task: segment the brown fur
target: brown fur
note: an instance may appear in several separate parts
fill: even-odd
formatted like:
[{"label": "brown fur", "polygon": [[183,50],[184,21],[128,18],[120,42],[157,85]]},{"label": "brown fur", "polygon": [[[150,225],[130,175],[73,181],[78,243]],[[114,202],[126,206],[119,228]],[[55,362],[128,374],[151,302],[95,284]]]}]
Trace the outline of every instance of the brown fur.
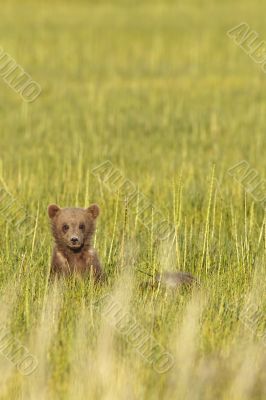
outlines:
[{"label": "brown fur", "polygon": [[148,281],[145,282],[142,286],[143,288],[152,287],[150,288],[155,288],[159,286],[175,289],[177,289],[186,286],[188,287],[193,285],[193,284],[197,283],[197,280],[191,274],[184,272],[163,272],[165,273],[157,274],[155,275],[155,279]]},{"label": "brown fur", "polygon": [[96,225],[96,220],[99,214],[99,208],[95,203],[86,209],[78,208],[61,208],[56,205],[50,205],[48,208],[48,213],[51,223],[52,232],[55,242],[52,259],[51,268],[51,274],[63,275],[67,276],[76,273],[84,275],[92,273],[96,281],[101,279],[102,275],[102,271],[98,256],[95,250],[92,246],[92,240]]}]

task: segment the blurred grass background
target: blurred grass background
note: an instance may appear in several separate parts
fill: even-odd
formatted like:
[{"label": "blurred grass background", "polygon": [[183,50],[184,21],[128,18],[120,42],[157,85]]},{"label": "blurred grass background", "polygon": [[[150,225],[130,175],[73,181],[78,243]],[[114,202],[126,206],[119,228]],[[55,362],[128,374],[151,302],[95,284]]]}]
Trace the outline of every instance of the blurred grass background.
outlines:
[{"label": "blurred grass background", "polygon": [[[225,33],[243,21],[258,32],[261,40],[266,40],[264,17],[265,5],[262,1],[147,1],[141,2],[41,1],[1,2],[0,44],[42,87],[42,94],[33,104],[27,104],[0,79],[0,177],[13,195],[36,219],[36,234],[24,239],[1,214],[0,283],[3,305],[1,320],[36,353],[41,363],[37,372],[28,379],[21,378],[12,367],[6,372],[8,361],[0,358],[2,399],[32,398],[155,399],[159,398],[202,399],[263,399],[265,394],[265,349],[257,333],[265,332],[265,256],[266,236],[264,211],[226,171],[244,158],[257,170],[262,180],[265,176],[265,73]],[[49,287],[47,280],[52,244],[46,212],[47,204],[58,202],[61,206],[99,204],[102,210],[95,243],[111,281],[105,288],[97,289],[87,282],[68,281],[57,288]],[[127,299],[132,312],[156,338],[176,355],[177,363],[171,372],[159,377],[120,336],[114,343],[108,339],[116,335],[112,330],[101,325],[99,311],[92,308],[93,301],[104,293],[117,290],[114,282],[122,280],[118,271],[125,266],[134,267],[132,297]],[[108,159],[164,212],[164,216],[176,226],[177,239],[173,247],[154,240],[153,233],[146,230],[130,208],[125,221],[125,206],[90,173],[93,168]],[[141,292],[137,284],[147,278],[138,269],[153,273],[158,269],[188,270],[201,279],[203,292],[209,302],[202,315],[195,305],[195,293]],[[255,329],[250,334],[239,318],[239,310],[245,302],[244,295],[257,304],[261,316]],[[225,304],[233,304],[235,312],[228,312]],[[79,354],[78,360],[73,361],[72,353]],[[111,360],[102,354],[113,354]]]}]

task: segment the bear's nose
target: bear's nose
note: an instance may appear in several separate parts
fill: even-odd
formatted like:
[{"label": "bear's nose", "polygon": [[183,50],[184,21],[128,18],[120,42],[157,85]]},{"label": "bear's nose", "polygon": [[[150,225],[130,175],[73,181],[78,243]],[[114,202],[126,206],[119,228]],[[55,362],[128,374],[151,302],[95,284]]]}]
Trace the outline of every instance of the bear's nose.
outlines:
[{"label": "bear's nose", "polygon": [[79,241],[78,237],[72,237],[71,240],[72,243],[75,244]]}]

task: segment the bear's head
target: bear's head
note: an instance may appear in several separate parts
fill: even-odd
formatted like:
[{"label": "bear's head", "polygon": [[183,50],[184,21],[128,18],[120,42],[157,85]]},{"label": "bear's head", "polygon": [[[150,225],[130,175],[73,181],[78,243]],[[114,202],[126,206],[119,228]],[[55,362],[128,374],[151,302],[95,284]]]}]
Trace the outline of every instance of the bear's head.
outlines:
[{"label": "bear's head", "polygon": [[53,204],[48,207],[48,214],[51,221],[53,235],[57,244],[62,247],[66,247],[74,251],[77,251],[81,249],[85,246],[89,246],[90,242],[95,230],[96,220],[99,214],[100,210],[97,204],[92,204],[88,209],[76,208],[61,208],[58,206]]}]

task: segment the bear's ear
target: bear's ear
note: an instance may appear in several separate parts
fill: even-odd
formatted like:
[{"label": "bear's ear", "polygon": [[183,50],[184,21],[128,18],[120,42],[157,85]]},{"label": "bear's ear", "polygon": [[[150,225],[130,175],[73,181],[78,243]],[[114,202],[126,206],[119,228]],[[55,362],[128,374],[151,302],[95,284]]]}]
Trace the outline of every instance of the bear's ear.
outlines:
[{"label": "bear's ear", "polygon": [[48,214],[50,219],[53,219],[58,212],[60,211],[60,207],[54,204],[50,205],[49,204],[48,210]]},{"label": "bear's ear", "polygon": [[96,204],[92,204],[88,209],[87,207],[87,211],[92,218],[92,219],[96,219],[99,216],[100,210],[99,206]]}]

